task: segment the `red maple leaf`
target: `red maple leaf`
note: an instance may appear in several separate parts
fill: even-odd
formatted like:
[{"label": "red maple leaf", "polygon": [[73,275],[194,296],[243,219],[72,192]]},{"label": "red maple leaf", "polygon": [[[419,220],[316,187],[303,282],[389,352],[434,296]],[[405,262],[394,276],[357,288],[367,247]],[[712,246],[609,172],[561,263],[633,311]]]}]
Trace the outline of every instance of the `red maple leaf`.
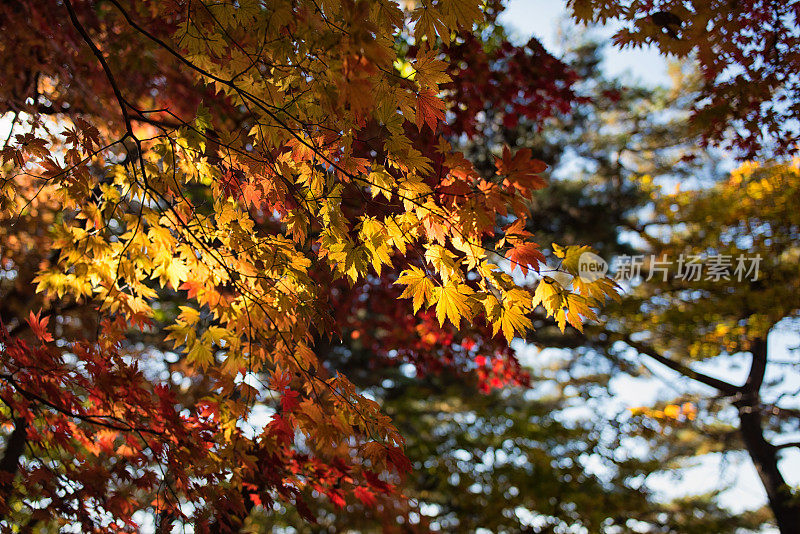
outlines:
[{"label": "red maple leaf", "polygon": [[333,504],[338,508],[342,508],[345,506],[346,502],[343,497],[340,491],[334,490],[327,493],[328,496]]},{"label": "red maple leaf", "polygon": [[373,492],[368,489],[359,486],[359,487],[354,488],[353,492],[356,498],[362,502],[365,506],[370,507],[374,506],[377,502],[376,498]]},{"label": "red maple leaf", "polygon": [[392,447],[390,446],[386,448],[386,455],[388,460],[397,470],[401,474],[406,473],[411,471],[412,465],[410,461],[403,452],[400,447]]},{"label": "red maple leaf", "polygon": [[296,408],[299,403],[298,398],[300,394],[296,391],[286,389],[283,393],[280,400],[281,404],[282,410],[287,413],[292,411]]}]

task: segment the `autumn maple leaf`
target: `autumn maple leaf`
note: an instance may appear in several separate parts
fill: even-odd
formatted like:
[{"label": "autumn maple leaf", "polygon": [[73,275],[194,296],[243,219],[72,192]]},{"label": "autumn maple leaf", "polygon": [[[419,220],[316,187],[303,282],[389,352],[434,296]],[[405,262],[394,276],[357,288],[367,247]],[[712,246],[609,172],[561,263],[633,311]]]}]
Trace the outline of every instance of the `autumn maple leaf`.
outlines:
[{"label": "autumn maple leaf", "polygon": [[445,104],[442,100],[438,98],[433,90],[421,90],[417,97],[417,126],[421,132],[424,125],[428,125],[431,130],[435,132],[439,121],[445,119]]},{"label": "autumn maple leaf", "polygon": [[41,313],[41,310],[35,314],[31,311],[27,320],[27,321],[30,326],[32,331],[37,338],[44,342],[49,342],[54,340],[51,334],[46,330],[50,317],[40,317]]},{"label": "autumn maple leaf", "polygon": [[524,276],[528,273],[529,268],[538,271],[539,265],[545,263],[545,257],[538,248],[536,243],[527,242],[519,244],[510,249],[505,255],[512,263],[512,270],[519,266]]},{"label": "autumn maple leaf", "polygon": [[525,148],[519,150],[512,156],[511,150],[507,147],[504,147],[502,158],[496,158],[497,174],[506,177],[503,183],[506,187],[513,187],[526,197],[530,198],[531,191],[540,189],[546,187],[546,182],[538,175],[548,168],[545,163],[532,157],[531,149]]},{"label": "autumn maple leaf", "polygon": [[353,492],[356,498],[362,502],[366,506],[370,507],[374,506],[377,502],[376,498],[373,492],[368,489],[359,486],[359,487],[354,488]]},{"label": "autumn maple leaf", "polygon": [[403,474],[411,471],[412,465],[410,461],[399,447],[388,446],[390,447],[386,447],[386,456],[388,461],[397,469],[398,473]]}]

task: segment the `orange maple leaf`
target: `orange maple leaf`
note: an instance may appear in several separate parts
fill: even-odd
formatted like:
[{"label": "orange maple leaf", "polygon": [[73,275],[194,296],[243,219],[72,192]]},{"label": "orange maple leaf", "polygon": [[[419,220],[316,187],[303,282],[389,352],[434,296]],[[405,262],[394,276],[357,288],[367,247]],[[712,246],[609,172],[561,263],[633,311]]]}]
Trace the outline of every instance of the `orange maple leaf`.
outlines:
[{"label": "orange maple leaf", "polygon": [[530,198],[531,191],[543,188],[547,183],[538,175],[547,169],[547,165],[543,162],[539,160],[533,159],[531,150],[527,148],[520,149],[513,155],[508,147],[504,147],[502,158],[495,158],[498,175],[507,176],[502,185],[508,187],[512,187],[520,191],[522,195]]},{"label": "orange maple leaf", "polygon": [[438,98],[433,90],[421,90],[417,97],[417,125],[420,132],[424,125],[428,125],[431,130],[435,132],[439,120],[444,120],[445,116],[445,105],[444,101]]},{"label": "orange maple leaf", "polygon": [[51,334],[46,330],[50,317],[41,317],[40,319],[41,310],[35,314],[31,311],[27,320],[27,321],[30,326],[32,331],[37,338],[44,342],[49,342],[54,340]]},{"label": "orange maple leaf", "polygon": [[527,242],[515,246],[507,252],[507,257],[512,263],[512,271],[518,266],[524,275],[528,274],[529,267],[538,272],[539,265],[545,263],[545,259],[538,247],[536,243]]}]

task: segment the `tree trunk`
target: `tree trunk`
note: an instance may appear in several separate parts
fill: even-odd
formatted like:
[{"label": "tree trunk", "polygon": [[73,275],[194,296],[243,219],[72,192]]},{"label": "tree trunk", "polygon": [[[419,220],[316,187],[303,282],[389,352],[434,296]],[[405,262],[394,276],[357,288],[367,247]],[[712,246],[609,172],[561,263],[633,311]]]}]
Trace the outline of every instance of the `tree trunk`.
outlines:
[{"label": "tree trunk", "polygon": [[800,501],[794,498],[779,469],[778,462],[778,449],[765,439],[763,425],[759,392],[764,376],[767,360],[767,340],[756,339],[752,344],[751,349],[753,360],[748,378],[740,396],[734,403],[739,413],[740,431],[747,450],[766,491],[769,504],[781,534],[800,534]]}]

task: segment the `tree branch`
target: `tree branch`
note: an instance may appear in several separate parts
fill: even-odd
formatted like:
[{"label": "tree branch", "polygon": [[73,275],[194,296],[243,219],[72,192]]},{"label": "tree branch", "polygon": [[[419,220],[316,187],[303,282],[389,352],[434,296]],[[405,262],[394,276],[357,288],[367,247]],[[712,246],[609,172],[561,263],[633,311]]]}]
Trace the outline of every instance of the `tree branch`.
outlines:
[{"label": "tree branch", "polygon": [[[135,114],[129,116],[131,122],[139,122],[149,124],[158,127],[168,129],[177,129],[185,126],[189,126],[189,123],[183,122],[175,122],[157,119],[148,118],[143,111],[134,108],[131,104],[126,101],[127,107],[131,109]],[[44,115],[54,115],[70,113],[76,113],[80,114],[85,112],[83,110],[70,108],[68,111],[60,111],[51,105],[40,104],[36,109],[37,112]]]},{"label": "tree branch", "polygon": [[623,336],[619,336],[625,343],[639,352],[646,355],[665,366],[687,377],[716,389],[728,396],[733,396],[740,393],[740,388],[735,385],[692,369],[686,365],[667,357],[660,353],[652,347],[645,344],[632,340],[628,334]]},{"label": "tree branch", "polygon": [[106,75],[120,107],[126,130],[130,135],[134,135],[127,107],[127,103],[122,95],[118,85],[110,68],[101,52],[94,43],[88,33],[78,19],[72,5],[71,0],[65,0],[65,6],[69,14],[69,17],[73,25],[87,44],[100,63],[102,68]]},{"label": "tree branch", "polygon": [[746,382],[742,389],[743,393],[755,394],[759,391],[764,380],[767,361],[767,342],[765,338],[756,338],[751,342],[750,351],[752,355],[751,366]]}]

